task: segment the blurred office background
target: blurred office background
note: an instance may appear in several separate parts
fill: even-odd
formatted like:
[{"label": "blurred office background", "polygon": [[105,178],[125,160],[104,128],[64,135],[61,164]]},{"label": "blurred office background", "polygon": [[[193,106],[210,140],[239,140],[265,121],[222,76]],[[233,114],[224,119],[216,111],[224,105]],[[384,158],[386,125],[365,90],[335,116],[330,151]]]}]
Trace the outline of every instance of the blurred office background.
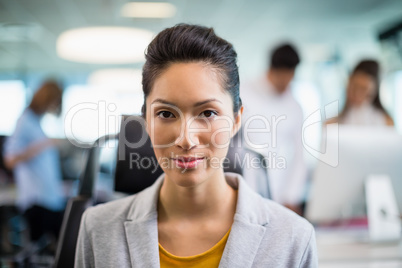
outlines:
[{"label": "blurred office background", "polygon": [[[156,3],[149,1],[145,3],[116,0],[0,0],[0,130],[1,142],[13,132],[17,120],[44,79],[53,78],[63,83],[63,104],[60,118],[47,114],[42,121],[42,128],[49,137],[63,140],[60,146],[63,173],[67,193],[73,195],[75,184],[84,168],[85,146],[102,136],[119,132],[122,114],[139,114],[143,101],[141,85],[141,69],[144,62],[144,51],[146,46],[155,35],[163,29],[182,22],[198,24],[213,27],[219,35],[233,43],[238,54],[241,79],[243,83],[264,74],[267,70],[268,52],[280,42],[291,42],[299,49],[301,60],[292,87],[293,93],[302,107],[305,118],[334,101],[338,101],[339,110],[344,106],[346,84],[350,71],[357,62],[364,58],[375,58],[381,63],[381,100],[385,108],[394,120],[396,130],[402,135],[402,0],[308,0],[304,1],[288,0],[281,1],[265,0],[174,0]],[[321,123],[313,130],[308,132],[306,138],[309,145],[319,147],[321,135]],[[11,171],[3,168],[0,172],[0,188],[13,182]],[[306,152],[306,159],[309,163],[311,178],[316,161]],[[13,194],[2,190],[0,199],[6,199]],[[399,262],[402,256],[390,258]],[[18,245],[24,242],[14,241]]]},{"label": "blurred office background", "polygon": [[[142,102],[140,72],[143,62],[143,52],[146,45],[156,33],[167,27],[181,22],[194,23],[214,27],[217,33],[233,43],[238,53],[241,78],[242,82],[252,79],[266,71],[268,50],[283,41],[290,41],[298,47],[303,61],[297,72],[293,88],[306,116],[321,107],[338,99],[342,108],[348,74],[359,60],[366,57],[379,59],[382,64],[382,79],[381,100],[394,119],[397,129],[402,132],[402,112],[400,102],[402,98],[397,88],[401,86],[401,38],[398,32],[387,36],[382,42],[379,38],[380,34],[401,22],[402,12],[401,2],[396,0],[316,1],[194,1],[170,1],[168,5],[151,7],[150,18],[144,18],[148,13],[131,14],[126,1],[17,1],[0,1],[0,46],[1,112],[8,115],[0,118],[0,131],[2,135],[10,134],[18,117],[43,79],[53,77],[64,82],[63,117],[75,105],[86,101],[96,103],[101,100],[116,104],[117,110],[106,109],[107,116],[122,113],[139,113]],[[61,120],[50,117],[44,119],[43,126],[47,134],[52,137],[73,136],[84,142],[92,141],[107,132],[117,131],[118,127],[109,125],[99,132],[93,116],[97,116],[96,112],[87,110],[73,121],[72,125],[65,126]],[[101,36],[95,31],[66,35],[68,31],[85,27],[127,27],[123,30],[106,28]],[[133,10],[140,10],[134,6]]]}]

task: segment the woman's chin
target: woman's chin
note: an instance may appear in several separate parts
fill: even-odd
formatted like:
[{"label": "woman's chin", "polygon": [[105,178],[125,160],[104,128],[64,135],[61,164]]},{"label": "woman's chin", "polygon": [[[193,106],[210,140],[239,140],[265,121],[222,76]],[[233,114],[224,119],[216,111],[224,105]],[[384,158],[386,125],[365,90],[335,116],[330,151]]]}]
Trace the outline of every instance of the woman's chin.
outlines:
[{"label": "woman's chin", "polygon": [[211,168],[205,169],[206,168],[185,169],[175,168],[173,169],[165,170],[164,172],[168,179],[176,185],[182,187],[187,187],[185,188],[194,187],[200,185],[206,182],[210,179],[216,178],[220,176],[218,173],[222,170],[218,169]]},{"label": "woman's chin", "polygon": [[196,169],[198,168],[192,169],[187,169],[176,168],[165,171],[166,176],[169,180],[178,186],[185,187],[193,187],[203,183],[209,177],[206,171],[207,170]]}]

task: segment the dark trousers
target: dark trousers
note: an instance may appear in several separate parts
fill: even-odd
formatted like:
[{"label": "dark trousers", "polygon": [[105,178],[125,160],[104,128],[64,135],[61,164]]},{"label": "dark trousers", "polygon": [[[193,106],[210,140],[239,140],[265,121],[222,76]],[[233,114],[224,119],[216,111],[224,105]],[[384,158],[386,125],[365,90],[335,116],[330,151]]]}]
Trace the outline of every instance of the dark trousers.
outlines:
[{"label": "dark trousers", "polygon": [[40,206],[35,205],[25,211],[24,215],[28,222],[30,229],[30,235],[31,241],[37,241],[45,234],[51,234],[57,239],[59,235],[60,230],[63,218],[63,211],[52,211]]}]

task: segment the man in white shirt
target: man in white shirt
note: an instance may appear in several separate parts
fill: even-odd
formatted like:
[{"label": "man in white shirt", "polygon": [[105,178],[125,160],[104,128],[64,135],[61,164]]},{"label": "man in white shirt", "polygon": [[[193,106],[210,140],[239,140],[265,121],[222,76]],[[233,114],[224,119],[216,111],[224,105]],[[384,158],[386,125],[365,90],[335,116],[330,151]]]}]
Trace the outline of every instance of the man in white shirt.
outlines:
[{"label": "man in white shirt", "polygon": [[[303,158],[302,135],[303,115],[301,107],[291,93],[289,86],[294,76],[295,69],[300,60],[296,51],[291,45],[285,44],[274,49],[269,62],[270,64],[265,76],[258,80],[244,86],[241,91],[244,108],[243,121],[243,139],[244,145],[264,155],[269,174],[269,186],[272,199],[277,202],[301,214],[301,204],[303,203],[306,183],[306,166]],[[253,180],[250,185],[261,193],[260,187],[265,183]]]}]

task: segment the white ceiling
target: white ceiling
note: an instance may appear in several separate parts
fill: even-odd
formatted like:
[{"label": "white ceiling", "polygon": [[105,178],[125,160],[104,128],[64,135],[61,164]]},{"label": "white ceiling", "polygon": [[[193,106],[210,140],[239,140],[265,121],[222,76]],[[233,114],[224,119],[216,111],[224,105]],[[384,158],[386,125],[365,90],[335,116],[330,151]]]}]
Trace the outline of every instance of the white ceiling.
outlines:
[{"label": "white ceiling", "polygon": [[39,72],[59,74],[87,73],[92,70],[107,67],[141,67],[142,64],[116,65],[101,65],[74,63],[59,58],[56,53],[56,39],[64,31],[75,27],[96,26],[124,26],[144,28],[156,33],[165,28],[181,22],[194,23],[214,27],[217,33],[234,44],[239,56],[240,69],[243,75],[248,76],[265,68],[266,50],[282,40],[292,40],[300,49],[304,62],[324,61],[335,56],[351,63],[360,57],[379,54],[379,47],[376,39],[379,30],[396,21],[402,19],[402,0],[174,0],[168,1],[176,6],[178,11],[175,17],[168,19],[133,19],[120,17],[120,7],[127,1],[118,0],[0,0],[0,73]]}]

